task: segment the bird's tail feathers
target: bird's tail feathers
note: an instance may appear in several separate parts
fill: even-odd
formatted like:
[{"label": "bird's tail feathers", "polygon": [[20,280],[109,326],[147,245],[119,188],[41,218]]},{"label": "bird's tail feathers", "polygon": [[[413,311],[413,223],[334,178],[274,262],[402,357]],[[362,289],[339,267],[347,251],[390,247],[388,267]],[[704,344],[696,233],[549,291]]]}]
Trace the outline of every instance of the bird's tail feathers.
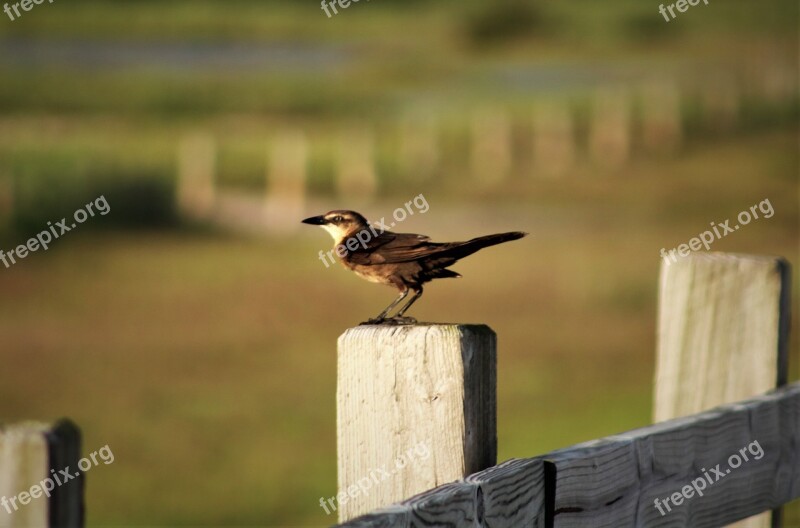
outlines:
[{"label": "bird's tail feathers", "polygon": [[481,249],[506,242],[520,239],[528,234],[524,232],[506,232],[478,237],[465,242],[456,243],[438,254],[442,256],[448,256],[457,259],[463,258],[476,252]]},{"label": "bird's tail feathers", "polygon": [[505,233],[493,234],[475,238],[468,241],[466,244],[471,244],[475,243],[479,244],[482,248],[510,241],[521,239],[528,234],[524,232],[507,232]]}]

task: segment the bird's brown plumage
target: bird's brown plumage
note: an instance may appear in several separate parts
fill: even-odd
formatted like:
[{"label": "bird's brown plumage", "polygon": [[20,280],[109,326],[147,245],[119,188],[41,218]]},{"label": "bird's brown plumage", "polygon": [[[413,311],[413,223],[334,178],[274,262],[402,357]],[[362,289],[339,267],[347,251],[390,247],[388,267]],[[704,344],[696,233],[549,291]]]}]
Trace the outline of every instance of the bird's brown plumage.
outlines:
[{"label": "bird's brown plumage", "polygon": [[422,293],[423,284],[437,278],[456,278],[462,276],[448,268],[459,260],[483,248],[524,237],[527,233],[511,232],[488,235],[461,242],[438,243],[423,235],[387,231],[379,232],[371,227],[363,216],[353,211],[335,210],[323,215],[306,219],[302,222],[325,228],[334,239],[336,245],[346,248],[340,262],[361,277],[370,281],[394,286],[400,293],[400,297],[372,322],[381,322],[390,310],[412,290],[417,294],[396,315],[401,316]]}]

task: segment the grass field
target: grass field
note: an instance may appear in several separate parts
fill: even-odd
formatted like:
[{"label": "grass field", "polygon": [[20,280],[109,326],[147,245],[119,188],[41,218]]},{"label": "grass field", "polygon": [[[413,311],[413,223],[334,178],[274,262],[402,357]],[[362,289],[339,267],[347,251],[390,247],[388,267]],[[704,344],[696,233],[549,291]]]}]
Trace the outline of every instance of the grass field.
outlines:
[{"label": "grass field", "polygon": [[[312,229],[296,238],[253,239],[175,232],[76,233],[0,274],[0,334],[3,338],[0,378],[0,414],[8,421],[69,416],[84,428],[86,451],[110,444],[117,461],[94,469],[86,476],[90,525],[321,525],[332,522],[318,507],[318,498],[335,493],[335,339],[344,329],[373,314],[392,298],[390,290],[367,284],[339,269],[325,269],[315,254],[329,245],[325,234]],[[533,236],[457,265],[464,279],[434,283],[414,311],[421,320],[484,322],[499,334],[498,410],[499,458],[531,456],[560,446],[648,424],[651,401],[658,250],[687,241],[712,221],[720,221],[761,200],[770,199],[776,213],[716,243],[714,250],[783,255],[797,263],[798,218],[795,179],[788,176],[797,163],[793,131],[753,135],[694,149],[683,158],[645,171],[635,164],[604,182],[576,173],[567,194],[563,182],[541,185],[537,195],[505,206],[500,216],[492,205],[454,206],[440,192],[427,195],[431,210],[406,222],[404,230],[428,232],[442,239],[468,236],[497,229],[526,229]],[[797,335],[792,344],[793,379],[798,377]]]}]

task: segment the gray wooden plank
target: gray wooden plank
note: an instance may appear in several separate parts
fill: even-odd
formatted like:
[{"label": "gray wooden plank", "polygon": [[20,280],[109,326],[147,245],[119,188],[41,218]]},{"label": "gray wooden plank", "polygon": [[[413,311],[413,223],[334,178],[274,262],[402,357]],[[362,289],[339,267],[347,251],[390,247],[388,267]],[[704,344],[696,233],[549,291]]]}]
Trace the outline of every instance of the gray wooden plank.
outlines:
[{"label": "gray wooden plank", "polygon": [[545,498],[545,473],[544,460],[540,458],[512,459],[496,466],[469,476],[465,481],[479,485],[477,501],[478,516],[481,526],[488,528],[513,528],[520,527],[541,528],[545,526],[546,503]]},{"label": "gray wooden plank", "polygon": [[587,526],[606,527],[632,526],[635,521],[638,492],[640,484],[635,446],[632,441],[602,439],[552,453],[544,457],[553,467],[554,471],[552,476],[555,480],[554,515],[554,527],[567,528]]},{"label": "gray wooden plank", "polygon": [[[713,528],[770,510],[800,496],[800,381],[761,396],[556,451],[537,458],[511,460],[468,477],[464,480],[428,491],[391,508],[378,511],[340,526],[365,528],[436,526],[491,528],[525,526],[588,527],[674,527]],[[654,502],[684,489],[707,473],[714,480],[704,488],[698,482],[692,495],[661,515]],[[731,455],[742,457],[742,448],[749,456],[738,468],[728,468]],[[722,476],[710,470],[718,466]]]}]

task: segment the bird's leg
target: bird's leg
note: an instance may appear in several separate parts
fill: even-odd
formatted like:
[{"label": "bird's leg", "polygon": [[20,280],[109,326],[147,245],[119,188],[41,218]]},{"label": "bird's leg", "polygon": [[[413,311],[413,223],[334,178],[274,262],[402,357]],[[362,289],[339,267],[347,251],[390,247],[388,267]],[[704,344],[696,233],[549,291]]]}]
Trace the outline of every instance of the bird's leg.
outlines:
[{"label": "bird's leg", "polygon": [[370,319],[365,323],[370,324],[378,324],[383,322],[390,311],[406,297],[409,293],[409,289],[406,289],[400,293],[400,294],[395,300],[374,319]]},{"label": "bird's leg", "polygon": [[405,323],[409,323],[413,324],[417,322],[415,318],[409,317],[404,317],[403,313],[404,314],[416,300],[420,298],[424,290],[421,287],[417,290],[415,290],[415,294],[408,302],[408,303],[399,310],[392,319],[396,321]]}]

